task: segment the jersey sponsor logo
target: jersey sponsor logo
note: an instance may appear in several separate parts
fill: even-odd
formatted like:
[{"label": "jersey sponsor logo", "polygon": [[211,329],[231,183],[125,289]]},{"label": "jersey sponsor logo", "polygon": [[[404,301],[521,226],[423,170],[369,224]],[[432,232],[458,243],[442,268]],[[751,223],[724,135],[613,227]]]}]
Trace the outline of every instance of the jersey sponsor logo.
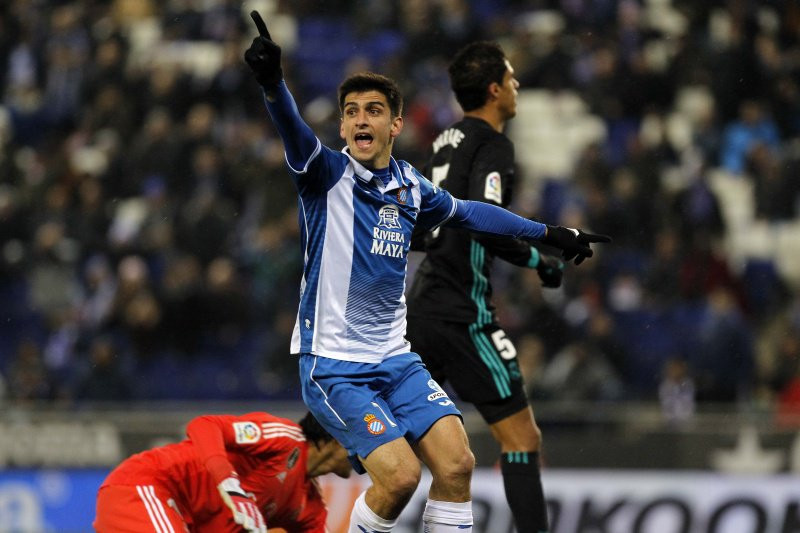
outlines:
[{"label": "jersey sponsor logo", "polygon": [[386,429],[385,424],[378,418],[375,415],[370,413],[363,418],[367,425],[368,432],[374,435],[379,435],[384,433]]},{"label": "jersey sponsor logo", "polygon": [[455,128],[451,128],[444,131],[437,137],[432,146],[433,152],[436,153],[443,147],[447,145],[457,148],[461,141],[464,139],[465,135],[461,130]]},{"label": "jersey sponsor logo", "polygon": [[373,254],[399,258],[404,258],[405,249],[404,251],[405,235],[399,231],[389,231],[392,229],[402,229],[399,220],[399,214],[397,206],[390,204],[382,207],[379,212],[379,218],[378,225],[373,228],[373,239],[370,252]]},{"label": "jersey sponsor logo", "polygon": [[397,190],[397,198],[398,202],[402,205],[406,204],[408,200],[408,187],[404,186]]},{"label": "jersey sponsor logo", "polygon": [[249,422],[234,422],[233,427],[235,435],[235,441],[239,444],[250,444],[258,442],[261,436],[261,430],[257,424],[247,421]]},{"label": "jersey sponsor logo", "polygon": [[428,385],[434,392],[427,396],[428,401],[432,401],[443,400],[436,402],[442,406],[448,406],[454,404],[449,398],[447,394],[435,380],[432,379],[428,381]]},{"label": "jersey sponsor logo", "polygon": [[485,184],[484,197],[497,203],[502,204],[502,198],[501,177],[499,173],[494,171],[487,175]]},{"label": "jersey sponsor logo", "polygon": [[401,229],[401,226],[399,222],[399,211],[397,206],[392,204],[387,204],[380,208],[378,225],[390,229]]},{"label": "jersey sponsor logo", "polygon": [[389,243],[373,239],[372,246],[370,252],[373,254],[386,256],[400,258],[404,258],[404,249],[402,245],[394,243]]}]

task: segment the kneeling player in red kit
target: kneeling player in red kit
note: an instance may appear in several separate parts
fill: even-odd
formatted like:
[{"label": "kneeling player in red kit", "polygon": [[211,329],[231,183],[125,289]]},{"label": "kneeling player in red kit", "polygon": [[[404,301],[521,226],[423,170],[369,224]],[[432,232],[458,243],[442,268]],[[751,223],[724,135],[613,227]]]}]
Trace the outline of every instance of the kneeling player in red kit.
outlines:
[{"label": "kneeling player in red kit", "polygon": [[349,477],[351,467],[346,451],[309,413],[298,423],[263,412],[240,415],[209,415],[197,417],[188,424],[186,440],[138,453],[125,460],[111,472],[99,489],[94,527],[98,533],[136,533],[147,532],[166,533],[241,532],[266,533],[267,528],[282,528],[291,533],[324,533],[327,514],[315,477],[331,472],[343,477]]}]

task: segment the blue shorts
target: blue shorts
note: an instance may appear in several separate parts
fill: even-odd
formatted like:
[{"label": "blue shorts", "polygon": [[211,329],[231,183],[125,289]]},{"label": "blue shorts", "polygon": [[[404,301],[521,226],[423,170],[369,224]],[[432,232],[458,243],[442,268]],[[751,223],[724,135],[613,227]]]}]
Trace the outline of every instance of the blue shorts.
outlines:
[{"label": "blue shorts", "polygon": [[307,354],[300,355],[300,375],[304,402],[315,417],[348,451],[357,472],[365,473],[356,456],[365,458],[378,446],[402,437],[413,443],[419,440],[439,418],[449,415],[461,416],[460,412],[442,389],[433,379],[416,353],[408,353],[388,358],[380,363],[350,362]]}]

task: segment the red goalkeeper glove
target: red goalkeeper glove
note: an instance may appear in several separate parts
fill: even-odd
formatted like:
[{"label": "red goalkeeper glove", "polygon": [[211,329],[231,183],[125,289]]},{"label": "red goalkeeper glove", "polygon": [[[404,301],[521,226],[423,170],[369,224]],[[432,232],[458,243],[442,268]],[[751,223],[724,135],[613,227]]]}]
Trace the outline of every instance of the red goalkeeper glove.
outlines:
[{"label": "red goalkeeper glove", "polygon": [[249,533],[267,533],[266,521],[257,506],[255,499],[243,491],[238,479],[235,474],[223,480],[217,487],[223,500],[226,505],[232,512],[235,523],[241,525],[244,530]]}]

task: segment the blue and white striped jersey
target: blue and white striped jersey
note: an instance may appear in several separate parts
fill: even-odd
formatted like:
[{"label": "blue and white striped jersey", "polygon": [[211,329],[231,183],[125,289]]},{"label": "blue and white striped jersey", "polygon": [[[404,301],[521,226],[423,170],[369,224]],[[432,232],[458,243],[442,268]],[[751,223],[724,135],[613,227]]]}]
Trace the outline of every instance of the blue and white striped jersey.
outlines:
[{"label": "blue and white striped jersey", "polygon": [[299,193],[299,215],[304,253],[304,268],[299,309],[291,343],[291,353],[308,353],[341,360],[376,363],[388,357],[410,351],[410,344],[405,340],[406,320],[405,287],[407,260],[413,226],[418,223],[433,229],[448,220],[456,212],[456,201],[448,192],[434,186],[407,162],[390,159],[391,180],[387,185],[347,154],[347,149],[337,152],[326,147],[317,139],[317,146],[302,168],[289,167]]}]

